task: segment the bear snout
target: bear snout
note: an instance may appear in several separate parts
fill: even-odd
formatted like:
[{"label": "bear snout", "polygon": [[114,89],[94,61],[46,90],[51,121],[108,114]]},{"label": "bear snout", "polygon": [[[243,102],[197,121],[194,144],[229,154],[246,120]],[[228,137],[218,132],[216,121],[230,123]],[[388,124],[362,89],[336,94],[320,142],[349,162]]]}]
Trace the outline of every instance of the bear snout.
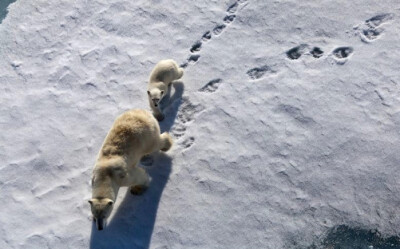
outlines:
[{"label": "bear snout", "polygon": [[97,228],[99,231],[103,230],[104,226],[104,220],[101,218],[96,218],[98,219],[94,219],[96,220],[96,224]]}]

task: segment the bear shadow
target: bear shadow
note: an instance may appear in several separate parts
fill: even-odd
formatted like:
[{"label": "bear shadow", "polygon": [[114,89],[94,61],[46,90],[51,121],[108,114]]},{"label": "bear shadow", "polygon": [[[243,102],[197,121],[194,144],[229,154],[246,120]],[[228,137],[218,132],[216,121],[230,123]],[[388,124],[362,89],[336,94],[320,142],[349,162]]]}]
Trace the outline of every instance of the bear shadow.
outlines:
[{"label": "bear shadow", "polygon": [[102,231],[98,231],[93,221],[90,243],[90,249],[113,248],[145,249],[149,248],[156,218],[158,208],[162,193],[168,181],[172,166],[172,158],[161,152],[154,154],[154,161],[153,166],[145,167],[152,179],[149,188],[140,196],[135,196],[126,191],[126,195],[115,211],[109,222]]},{"label": "bear shadow", "polygon": [[[182,97],[184,90],[184,84],[180,81],[174,81],[171,86],[168,87],[168,91],[166,95],[163,99],[160,104],[162,110],[165,116],[164,120],[160,121],[159,123],[161,131],[162,132],[167,132],[171,130],[172,126],[173,126],[179,110],[179,108],[182,102]],[[171,94],[172,86],[174,89],[172,96]]]}]

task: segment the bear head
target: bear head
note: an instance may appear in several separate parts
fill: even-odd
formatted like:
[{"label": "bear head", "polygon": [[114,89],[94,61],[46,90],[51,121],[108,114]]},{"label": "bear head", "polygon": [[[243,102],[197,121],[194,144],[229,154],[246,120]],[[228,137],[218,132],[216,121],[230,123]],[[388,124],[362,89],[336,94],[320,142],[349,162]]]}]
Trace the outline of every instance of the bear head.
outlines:
[{"label": "bear head", "polygon": [[108,198],[93,198],[88,201],[90,203],[91,207],[91,211],[96,222],[97,228],[99,230],[103,230],[104,224],[104,220],[108,218],[113,208],[114,201]]},{"label": "bear head", "polygon": [[165,95],[165,91],[158,88],[154,88],[147,91],[147,92],[151,102],[153,103],[155,107],[158,107],[160,103],[160,102]]}]

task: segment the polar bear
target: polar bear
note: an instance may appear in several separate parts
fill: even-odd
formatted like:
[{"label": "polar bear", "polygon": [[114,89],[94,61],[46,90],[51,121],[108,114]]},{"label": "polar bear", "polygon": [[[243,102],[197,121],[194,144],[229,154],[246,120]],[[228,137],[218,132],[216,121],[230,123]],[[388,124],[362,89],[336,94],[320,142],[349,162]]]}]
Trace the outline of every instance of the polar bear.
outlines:
[{"label": "polar bear", "polygon": [[183,69],[179,67],[175,61],[171,59],[165,59],[167,60],[162,60],[158,62],[152,71],[150,75],[147,92],[150,105],[154,115],[158,121],[162,121],[164,119],[164,115],[160,108],[160,103],[163,98],[167,93],[168,87],[172,81],[179,79],[183,76]]},{"label": "polar bear", "polygon": [[118,191],[121,186],[129,186],[132,194],[140,194],[149,186],[150,178],[144,169],[137,166],[140,160],[143,156],[159,150],[166,151],[170,149],[173,142],[171,136],[165,132],[161,134],[158,122],[149,111],[136,109],[125,112],[116,119],[103,144],[100,151],[93,171],[92,182],[92,197],[89,201],[92,213],[97,225],[98,230],[102,230],[104,225],[104,221],[110,214],[117,196]]}]

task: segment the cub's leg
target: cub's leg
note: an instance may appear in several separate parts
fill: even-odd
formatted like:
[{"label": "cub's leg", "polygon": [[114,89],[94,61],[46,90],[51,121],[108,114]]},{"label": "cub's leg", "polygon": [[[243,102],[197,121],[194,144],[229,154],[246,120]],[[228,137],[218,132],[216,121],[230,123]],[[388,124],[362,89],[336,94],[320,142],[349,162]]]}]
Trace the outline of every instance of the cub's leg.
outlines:
[{"label": "cub's leg", "polygon": [[147,154],[143,156],[140,160],[140,164],[145,166],[149,166],[152,165],[154,160],[153,161],[153,156],[151,154]]},{"label": "cub's leg", "polygon": [[135,195],[139,195],[143,193],[149,186],[150,182],[150,177],[144,169],[136,166],[132,171],[132,175],[134,176],[134,180],[132,186],[131,184],[130,190],[131,194]]},{"label": "cub's leg", "polygon": [[184,74],[184,70],[182,68],[178,67],[178,69],[177,78],[175,79],[180,79],[183,75]]},{"label": "cub's leg", "polygon": [[158,121],[162,121],[165,117],[161,110],[159,104],[157,107],[155,106],[153,101],[150,98],[149,100],[150,106],[152,110],[154,116]]},{"label": "cub's leg", "polygon": [[165,132],[160,135],[160,147],[159,149],[163,151],[167,151],[172,147],[173,141],[170,135],[166,132]]}]

